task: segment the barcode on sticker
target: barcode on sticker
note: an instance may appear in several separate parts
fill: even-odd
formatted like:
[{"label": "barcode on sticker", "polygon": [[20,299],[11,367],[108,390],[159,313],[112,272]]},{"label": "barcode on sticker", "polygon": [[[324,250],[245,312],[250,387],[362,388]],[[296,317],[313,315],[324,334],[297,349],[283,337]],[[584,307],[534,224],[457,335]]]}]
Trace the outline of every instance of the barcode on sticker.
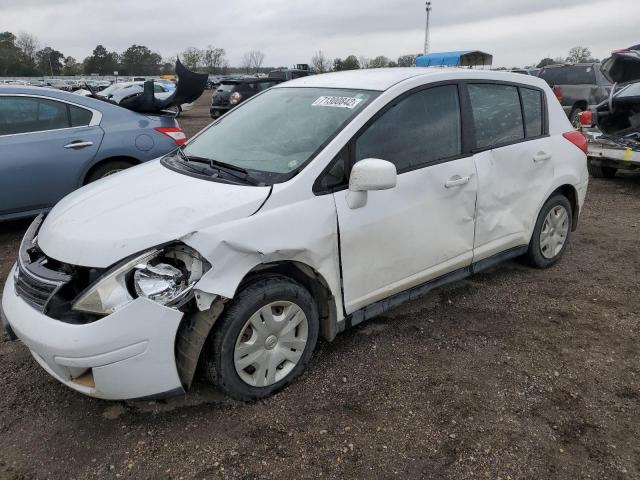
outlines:
[{"label": "barcode on sticker", "polygon": [[350,97],[332,96],[322,96],[313,102],[312,106],[332,107],[353,109],[360,103],[362,102],[362,99]]}]

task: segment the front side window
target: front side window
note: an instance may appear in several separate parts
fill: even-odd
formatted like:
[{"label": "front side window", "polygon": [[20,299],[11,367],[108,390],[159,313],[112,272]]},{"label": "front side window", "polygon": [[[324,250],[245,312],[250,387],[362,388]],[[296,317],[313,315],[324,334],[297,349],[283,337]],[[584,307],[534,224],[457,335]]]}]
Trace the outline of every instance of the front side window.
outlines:
[{"label": "front side window", "polygon": [[63,103],[46,99],[30,97],[0,97],[0,135],[24,133],[66,128],[70,126],[67,110],[67,105]]},{"label": "front side window", "polygon": [[521,106],[517,87],[508,85],[490,84],[469,84],[468,88],[475,127],[476,147],[480,149],[516,142],[524,139],[524,130]]},{"label": "front side window", "polygon": [[187,144],[183,151],[185,155],[213,160],[246,170],[254,177],[268,183],[286,180],[298,171],[336,134],[361,111],[379,92],[323,88],[278,88],[269,90],[236,108],[216,122]]},{"label": "front side window", "polygon": [[460,109],[457,85],[447,85],[431,88],[414,93],[395,104],[371,125],[355,142],[355,162],[371,157],[393,162],[399,172],[405,171],[440,160],[460,155],[462,151]]}]

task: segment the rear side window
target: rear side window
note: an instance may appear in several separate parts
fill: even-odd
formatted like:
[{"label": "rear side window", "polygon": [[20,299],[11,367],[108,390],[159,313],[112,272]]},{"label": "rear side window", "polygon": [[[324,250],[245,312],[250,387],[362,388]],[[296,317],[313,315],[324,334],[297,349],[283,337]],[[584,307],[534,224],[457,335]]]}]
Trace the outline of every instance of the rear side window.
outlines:
[{"label": "rear side window", "polygon": [[596,84],[595,69],[591,66],[577,66],[566,67],[566,83],[570,85],[581,84]]},{"label": "rear side window", "polygon": [[24,133],[66,128],[70,126],[69,118],[66,104],[52,100],[28,97],[0,97],[0,135]]},{"label": "rear side window", "polygon": [[389,109],[370,126],[355,142],[355,162],[367,158],[380,158],[394,163],[399,172],[410,170],[429,163],[456,156],[461,154],[461,126],[458,90],[454,84],[426,89],[410,95]]},{"label": "rear side window", "polygon": [[543,69],[539,75],[539,77],[545,80],[548,84],[552,86],[565,84],[567,83],[567,79],[565,74],[566,70],[562,67],[553,67],[551,68]]},{"label": "rear side window", "polygon": [[93,115],[92,112],[86,109],[72,105],[69,105],[69,109],[71,125],[73,127],[84,126],[88,126],[90,123]]},{"label": "rear side window", "polygon": [[525,129],[527,138],[541,136],[543,133],[543,114],[542,91],[525,88],[521,88],[520,90],[525,120]]},{"label": "rear side window", "polygon": [[468,88],[471,104],[475,128],[476,142],[476,147],[480,149],[519,141],[524,139],[524,130],[521,106],[517,87],[508,85],[488,84],[469,84]]}]

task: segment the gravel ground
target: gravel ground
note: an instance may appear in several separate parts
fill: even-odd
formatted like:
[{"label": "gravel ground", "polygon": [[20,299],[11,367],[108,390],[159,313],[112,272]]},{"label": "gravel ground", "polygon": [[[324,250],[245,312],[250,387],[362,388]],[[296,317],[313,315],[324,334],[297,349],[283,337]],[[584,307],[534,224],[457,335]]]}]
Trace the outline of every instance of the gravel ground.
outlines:
[{"label": "gravel ground", "polygon": [[[341,335],[334,343],[320,343],[307,375],[282,393],[262,403],[244,404],[228,400],[200,381],[189,395],[161,402],[106,402],[80,396],[48,377],[19,342],[0,342],[0,478],[316,478],[382,478],[623,479],[640,478],[640,366],[638,337],[640,316],[640,176],[623,176],[610,181],[592,181],[581,223],[559,265],[546,271],[531,270],[514,261],[435,292]],[[4,281],[27,223],[0,224],[0,284]],[[180,122],[190,135],[207,123],[208,93]]]}]

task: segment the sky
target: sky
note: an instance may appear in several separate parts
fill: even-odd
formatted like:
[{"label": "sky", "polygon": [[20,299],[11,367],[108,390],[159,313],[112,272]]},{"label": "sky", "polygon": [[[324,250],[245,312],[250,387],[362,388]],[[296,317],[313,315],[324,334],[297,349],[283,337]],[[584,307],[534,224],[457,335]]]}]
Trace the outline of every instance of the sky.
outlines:
[{"label": "sky", "polygon": [[[0,31],[27,32],[35,35],[43,46],[50,46],[81,61],[99,44],[120,53],[133,44],[144,45],[168,58],[189,47],[224,47],[231,65],[238,65],[246,51],[257,49],[265,53],[265,66],[283,66],[309,62],[315,51],[322,50],[328,58],[345,57],[350,54],[368,57],[384,55],[392,59],[404,54],[421,52],[424,44],[425,4],[423,0],[236,0],[219,3],[208,0],[99,0],[0,0]],[[640,44],[640,34],[637,25],[640,14],[640,0],[432,0],[431,52],[478,49],[494,55],[494,67],[528,66],[545,57],[566,57],[570,48],[577,45],[589,47],[594,57],[604,58],[614,49]]]}]

